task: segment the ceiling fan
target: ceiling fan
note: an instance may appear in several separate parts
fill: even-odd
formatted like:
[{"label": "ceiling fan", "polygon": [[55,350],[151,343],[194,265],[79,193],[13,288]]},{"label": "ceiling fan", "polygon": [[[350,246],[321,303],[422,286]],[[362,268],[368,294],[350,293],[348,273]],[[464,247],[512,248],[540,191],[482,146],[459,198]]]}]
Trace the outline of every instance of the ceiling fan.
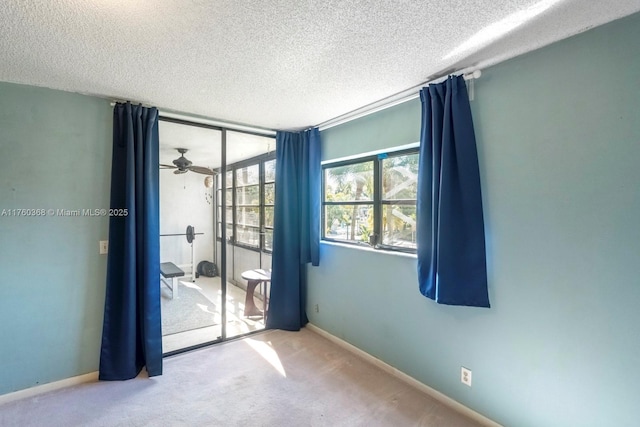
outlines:
[{"label": "ceiling fan", "polygon": [[213,175],[214,171],[209,168],[201,166],[194,166],[191,161],[184,157],[184,154],[189,150],[184,148],[179,148],[175,149],[182,155],[173,161],[173,165],[160,164],[160,169],[176,169],[173,174],[183,174],[189,171],[207,175]]}]

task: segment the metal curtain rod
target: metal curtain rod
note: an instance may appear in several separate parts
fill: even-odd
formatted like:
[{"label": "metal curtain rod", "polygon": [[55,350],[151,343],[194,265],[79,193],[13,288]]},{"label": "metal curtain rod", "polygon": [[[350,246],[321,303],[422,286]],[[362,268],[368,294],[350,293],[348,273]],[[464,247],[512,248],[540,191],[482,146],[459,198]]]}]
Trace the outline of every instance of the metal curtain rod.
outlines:
[{"label": "metal curtain rod", "polygon": [[[385,98],[321,123],[316,126],[322,131],[383,110],[403,103],[419,97],[419,91],[426,85],[441,81],[448,77],[448,75],[435,78],[408,89]],[[478,79],[482,73],[480,69],[478,69],[462,75],[465,80],[471,80]]]},{"label": "metal curtain rod", "polygon": [[[262,136],[276,136],[276,131],[268,129],[235,123],[226,122],[221,120],[216,120],[198,116],[191,116],[184,114],[171,111],[166,111],[158,108],[158,113],[161,118],[174,119],[177,121],[185,123],[203,124],[222,129],[247,133]],[[110,103],[112,107],[116,105],[116,102],[125,103],[128,101],[123,101],[117,100]],[[146,107],[151,107],[150,105],[144,103],[140,104]],[[130,101],[132,105],[135,103]]]}]

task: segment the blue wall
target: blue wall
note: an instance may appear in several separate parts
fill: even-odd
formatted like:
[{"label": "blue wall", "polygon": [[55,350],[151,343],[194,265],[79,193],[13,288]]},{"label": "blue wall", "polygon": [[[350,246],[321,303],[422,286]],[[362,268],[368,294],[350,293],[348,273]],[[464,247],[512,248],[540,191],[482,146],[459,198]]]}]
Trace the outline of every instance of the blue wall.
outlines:
[{"label": "blue wall", "polygon": [[[487,239],[491,309],[440,306],[418,294],[415,258],[325,243],[321,245],[321,267],[310,268],[309,308],[319,304],[319,314],[308,308],[311,322],[494,420],[509,426],[637,426],[640,415],[638,383],[629,376],[640,367],[640,80],[640,15],[634,15],[490,68],[475,83],[475,100],[472,104],[479,153]],[[389,147],[416,141],[419,133],[419,101],[412,102],[323,132],[325,160],[378,148],[383,139]],[[460,366],[473,369],[473,388],[460,384]]]},{"label": "blue wall", "polygon": [[[99,255],[99,240],[107,240],[108,217],[22,217],[8,216],[6,211],[0,221],[0,395],[6,393],[94,371],[98,368],[105,285],[106,255]],[[59,209],[106,208],[109,203],[112,111],[108,101],[69,93],[0,82],[0,209],[34,208]]]}]

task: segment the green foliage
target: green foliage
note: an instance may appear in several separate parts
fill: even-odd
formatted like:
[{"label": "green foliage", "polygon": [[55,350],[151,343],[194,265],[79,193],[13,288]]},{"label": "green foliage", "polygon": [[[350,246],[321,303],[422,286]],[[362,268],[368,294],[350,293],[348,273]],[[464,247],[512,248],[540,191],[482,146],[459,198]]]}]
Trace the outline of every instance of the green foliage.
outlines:
[{"label": "green foliage", "polygon": [[[374,228],[373,198],[374,188],[374,161],[368,161],[325,169],[325,201],[338,202],[371,201],[370,205],[343,204],[339,205],[325,205],[325,235],[336,239],[368,242]],[[415,200],[417,192],[418,155],[413,153],[407,155],[391,156],[382,160],[382,181],[381,196],[383,200]],[[413,242],[415,232],[415,205],[387,204],[381,221],[383,233],[393,240]]]}]

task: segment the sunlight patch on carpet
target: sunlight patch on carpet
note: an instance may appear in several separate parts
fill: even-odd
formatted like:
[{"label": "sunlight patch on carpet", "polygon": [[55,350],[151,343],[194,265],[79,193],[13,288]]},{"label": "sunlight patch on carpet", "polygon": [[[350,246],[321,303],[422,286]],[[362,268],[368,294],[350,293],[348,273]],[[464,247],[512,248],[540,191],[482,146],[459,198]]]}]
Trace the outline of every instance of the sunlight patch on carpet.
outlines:
[{"label": "sunlight patch on carpet", "polygon": [[262,357],[270,364],[276,369],[276,371],[286,378],[286,373],[284,368],[279,358],[277,353],[268,343],[249,338],[242,340],[246,343]]}]

